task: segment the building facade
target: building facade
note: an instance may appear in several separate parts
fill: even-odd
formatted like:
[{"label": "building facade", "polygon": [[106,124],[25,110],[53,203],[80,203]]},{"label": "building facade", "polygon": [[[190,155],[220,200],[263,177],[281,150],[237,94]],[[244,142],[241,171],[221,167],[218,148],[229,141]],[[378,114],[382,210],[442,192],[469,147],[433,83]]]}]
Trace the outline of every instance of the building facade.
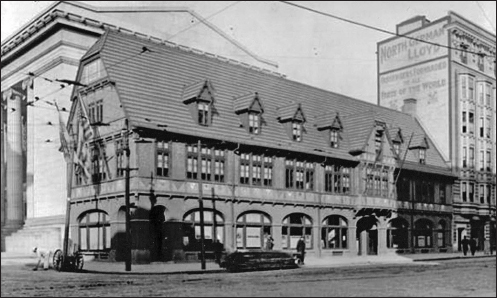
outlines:
[{"label": "building facade", "polygon": [[452,242],[454,250],[461,250],[461,240],[466,236],[477,239],[479,250],[484,250],[485,241],[495,247],[496,162],[496,141],[495,124],[496,120],[495,91],[496,83],[495,54],[496,36],[453,12],[449,12],[446,16],[431,22],[422,16],[415,17],[397,25],[397,34],[408,37],[394,37],[378,43],[378,104],[384,106],[414,114],[432,138],[455,173],[459,177],[454,186],[454,215],[452,225]]},{"label": "building facade", "polygon": [[79,62],[81,58],[107,28],[151,38],[158,37],[172,44],[179,43],[187,49],[203,52],[211,52],[223,56],[226,61],[236,56],[242,62],[272,71],[277,70],[277,64],[259,57],[193,11],[186,8],[176,8],[160,6],[168,3],[155,3],[153,7],[98,7],[74,1],[57,1],[1,43],[2,110],[1,151],[1,208],[2,230],[1,251],[19,251],[29,252],[34,243],[44,247],[60,248],[62,244],[66,196],[66,169],[64,160],[58,150],[59,146],[58,117],[54,104],[54,99],[62,110],[64,121],[69,116],[70,97]]},{"label": "building facade", "polygon": [[125,240],[126,152],[130,152],[130,170],[129,188],[133,262],[198,259],[201,239],[200,213],[204,215],[205,247],[208,255],[212,253],[212,241],[219,240],[227,250],[264,248],[267,236],[275,238],[274,249],[292,251],[301,235],[305,237],[308,254],[313,256],[372,255],[417,251],[451,251],[452,187],[455,177],[432,141],[415,118],[410,115],[288,80],[280,75],[187,50],[158,41],[108,30],[82,58],[76,81],[82,85],[74,88],[68,126],[69,132],[76,139],[76,148],[87,146],[88,151],[74,150],[80,161],[74,167],[71,197],[71,238],[82,252],[117,261],[124,260]]}]

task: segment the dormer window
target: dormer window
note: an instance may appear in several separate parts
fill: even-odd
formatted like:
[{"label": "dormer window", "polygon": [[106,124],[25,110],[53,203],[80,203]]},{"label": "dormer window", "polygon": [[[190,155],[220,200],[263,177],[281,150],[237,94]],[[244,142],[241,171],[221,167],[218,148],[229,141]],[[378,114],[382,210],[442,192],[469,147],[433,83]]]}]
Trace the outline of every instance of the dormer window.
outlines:
[{"label": "dormer window", "polygon": [[383,141],[383,134],[384,132],[382,128],[378,128],[376,131],[375,136],[375,152],[376,158],[381,158]]},{"label": "dormer window", "polygon": [[108,75],[107,74],[103,66],[101,59],[96,59],[84,65],[83,68],[81,75],[80,83],[87,85],[104,77]]},{"label": "dormer window", "polygon": [[393,142],[393,147],[396,154],[399,155],[400,153],[400,142]]},{"label": "dormer window", "polygon": [[213,114],[215,115],[217,113],[214,106],[214,95],[213,97],[214,89],[209,79],[204,81],[200,81],[184,87],[183,92],[182,98],[185,105],[187,105],[190,112],[193,120],[200,125],[205,126],[211,126],[213,119]]},{"label": "dormer window", "polygon": [[426,149],[424,148],[419,148],[419,163],[421,164],[425,164],[426,162]]},{"label": "dormer window", "polygon": [[260,117],[259,113],[254,112],[250,112],[248,113],[249,119],[249,133],[254,134],[259,134],[260,132]]},{"label": "dormer window", "polygon": [[293,140],[299,142],[301,142],[302,138],[302,123],[298,122],[293,122],[292,125],[292,130]]},{"label": "dormer window", "polygon": [[261,128],[262,124],[265,124],[263,117],[264,109],[260,98],[257,92],[251,92],[244,95],[239,96],[234,98],[233,103],[233,107],[235,114],[239,115],[240,123],[240,127],[243,127],[248,133],[257,135],[261,133]]},{"label": "dormer window", "polygon": [[207,103],[203,102],[199,102],[197,105],[198,115],[198,123],[199,125],[208,126],[209,124],[209,117],[210,111],[209,106]]},{"label": "dormer window", "polygon": [[330,146],[333,148],[338,148],[339,144],[338,129],[330,129]]}]

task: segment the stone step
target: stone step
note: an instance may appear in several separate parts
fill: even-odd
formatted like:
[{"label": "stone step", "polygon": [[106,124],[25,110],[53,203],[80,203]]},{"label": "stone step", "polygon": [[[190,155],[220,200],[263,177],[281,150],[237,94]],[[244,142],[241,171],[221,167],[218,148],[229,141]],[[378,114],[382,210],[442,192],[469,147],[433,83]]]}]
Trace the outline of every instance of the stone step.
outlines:
[{"label": "stone step", "polygon": [[5,237],[5,252],[30,253],[34,246],[43,247],[51,249],[62,248],[62,228],[52,227],[24,227],[24,228],[14,233],[9,236]]}]

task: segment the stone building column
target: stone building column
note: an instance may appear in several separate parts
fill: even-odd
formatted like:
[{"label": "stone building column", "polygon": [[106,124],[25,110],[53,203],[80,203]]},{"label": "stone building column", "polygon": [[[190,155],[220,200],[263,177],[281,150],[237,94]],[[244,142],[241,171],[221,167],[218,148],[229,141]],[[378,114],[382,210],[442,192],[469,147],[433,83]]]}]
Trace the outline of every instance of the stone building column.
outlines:
[{"label": "stone building column", "polygon": [[16,229],[22,226],[24,221],[23,190],[23,181],[22,134],[21,111],[21,103],[23,95],[14,89],[11,89],[6,92],[7,106],[8,120],[7,125],[8,129],[6,146],[7,146],[6,158],[8,162],[7,173],[7,184],[5,214],[6,216],[5,227],[11,229]]}]

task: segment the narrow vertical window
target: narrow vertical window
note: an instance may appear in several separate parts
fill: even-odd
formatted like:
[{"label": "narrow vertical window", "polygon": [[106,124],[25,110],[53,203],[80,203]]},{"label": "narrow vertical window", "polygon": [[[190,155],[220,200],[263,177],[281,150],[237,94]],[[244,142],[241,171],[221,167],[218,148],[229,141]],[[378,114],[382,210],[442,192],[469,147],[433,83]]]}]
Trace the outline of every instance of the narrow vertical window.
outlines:
[{"label": "narrow vertical window", "polygon": [[398,155],[400,154],[400,143],[398,142],[394,142],[393,145],[394,150],[397,156]]},{"label": "narrow vertical window", "polygon": [[474,185],[473,183],[469,183],[469,187],[468,191],[469,199],[470,202],[474,202]]},{"label": "narrow vertical window", "polygon": [[257,113],[252,112],[250,113],[249,114],[249,132],[253,134],[259,134],[260,132],[260,115]]},{"label": "narrow vertical window", "polygon": [[187,179],[197,179],[198,177],[198,146],[196,145],[187,145]]},{"label": "narrow vertical window", "polygon": [[293,140],[299,142],[301,141],[302,137],[302,124],[298,122],[293,122],[292,125]]},{"label": "narrow vertical window", "polygon": [[426,149],[422,148],[420,148],[419,151],[419,163],[421,164],[425,164],[426,162]]},{"label": "narrow vertical window", "polygon": [[486,106],[491,107],[491,95],[492,85],[488,83],[486,83],[485,86],[485,92],[486,102]]},{"label": "narrow vertical window", "polygon": [[468,76],[464,75],[460,77],[461,93],[462,100],[463,99],[468,99],[467,86],[467,77]]},{"label": "narrow vertical window", "polygon": [[209,116],[209,106],[208,104],[203,102],[199,102],[198,105],[198,123],[205,126],[209,125],[209,120],[208,122]]},{"label": "narrow vertical window", "polygon": [[475,159],[474,152],[474,148],[472,147],[470,147],[469,152],[469,166],[470,168],[474,168],[474,157]]},{"label": "narrow vertical window", "polygon": [[467,161],[467,147],[463,147],[462,154],[462,167],[465,168],[466,168],[468,164]]},{"label": "narrow vertical window", "polygon": [[156,172],[157,176],[166,177],[170,176],[169,175],[169,143],[165,141],[157,141],[156,146],[157,157],[156,166]]},{"label": "narrow vertical window", "polygon": [[299,161],[297,163],[296,161],[295,174],[295,182],[296,180],[295,187],[298,189],[304,189],[304,174],[305,172],[304,163]]},{"label": "narrow vertical window", "polygon": [[210,181],[211,179],[212,157],[212,151],[210,148],[202,147],[201,150],[201,180],[203,180]]},{"label": "narrow vertical window", "polygon": [[479,132],[479,136],[482,138],[484,138],[484,117],[480,117],[480,123]]},{"label": "narrow vertical window", "polygon": [[338,148],[339,145],[338,140],[338,130],[336,129],[331,129],[330,132],[330,146],[333,148]]},{"label": "narrow vertical window", "polygon": [[225,152],[226,151],[217,149],[215,150],[214,151],[215,155],[214,174],[214,181],[219,182],[224,182],[224,178],[225,160]]},{"label": "narrow vertical window", "polygon": [[475,81],[473,77],[468,77],[468,98],[471,102],[472,101],[475,99],[474,96]]},{"label": "narrow vertical window", "polygon": [[253,155],[252,158],[252,185],[261,185],[261,182],[262,160],[261,156],[257,155]]},{"label": "narrow vertical window", "polygon": [[294,165],[294,161],[290,160],[286,160],[285,162],[286,170],[286,188],[293,188],[294,184],[294,170],[295,172]]},{"label": "narrow vertical window", "polygon": [[264,157],[264,186],[271,186],[272,184],[272,169],[273,167],[272,162],[272,158],[270,157]]},{"label": "narrow vertical window", "polygon": [[487,117],[486,120],[486,138],[491,138],[491,121],[489,117]]},{"label": "narrow vertical window", "polygon": [[325,191],[328,192],[333,192],[333,166],[327,165],[325,167]]},{"label": "narrow vertical window", "polygon": [[482,150],[480,150],[479,159],[479,167],[480,171],[484,171],[485,169],[484,156],[485,152]]},{"label": "narrow vertical window", "polygon": [[486,151],[486,171],[491,171],[491,151],[487,150],[489,151]]},{"label": "narrow vertical window", "polygon": [[461,184],[461,188],[462,200],[463,202],[467,202],[467,184],[466,182],[462,182]]},{"label": "narrow vertical window", "polygon": [[377,129],[375,135],[375,151],[376,157],[377,159],[381,158],[382,152],[383,131],[384,130],[378,129]]},{"label": "narrow vertical window", "polygon": [[474,114],[473,112],[469,112],[468,115],[469,129],[469,131],[472,135],[474,132]]},{"label": "narrow vertical window", "polygon": [[314,188],[314,164],[312,163],[306,163],[305,185],[305,189],[308,190],[313,190]]},{"label": "narrow vertical window", "polygon": [[249,184],[250,180],[250,155],[245,153],[242,153],[240,156],[240,184]]},{"label": "narrow vertical window", "polygon": [[467,133],[467,113],[468,112],[464,111],[462,113],[462,133]]}]

